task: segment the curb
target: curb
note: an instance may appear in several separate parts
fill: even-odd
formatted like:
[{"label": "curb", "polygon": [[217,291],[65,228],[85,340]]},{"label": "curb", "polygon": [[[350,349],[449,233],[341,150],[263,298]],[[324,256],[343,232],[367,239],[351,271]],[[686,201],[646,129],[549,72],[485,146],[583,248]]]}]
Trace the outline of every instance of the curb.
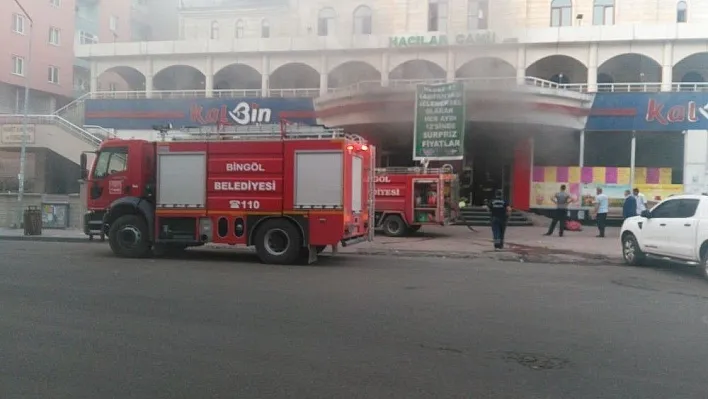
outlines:
[{"label": "curb", "polygon": [[410,257],[420,257],[448,259],[484,259],[507,262],[520,262],[535,263],[558,264],[568,264],[570,263],[587,266],[594,265],[619,265],[623,264],[621,259],[591,254],[576,253],[572,254],[563,253],[557,254],[550,253],[538,254],[530,254],[511,251],[473,253],[455,252],[437,252],[406,250],[402,251],[394,250],[359,250],[348,254],[363,256],[387,256]]},{"label": "curb", "polygon": [[68,237],[46,236],[0,236],[0,240],[9,241],[16,241],[39,242],[45,242],[68,243],[83,243],[102,242],[99,240],[90,241],[87,237]]}]

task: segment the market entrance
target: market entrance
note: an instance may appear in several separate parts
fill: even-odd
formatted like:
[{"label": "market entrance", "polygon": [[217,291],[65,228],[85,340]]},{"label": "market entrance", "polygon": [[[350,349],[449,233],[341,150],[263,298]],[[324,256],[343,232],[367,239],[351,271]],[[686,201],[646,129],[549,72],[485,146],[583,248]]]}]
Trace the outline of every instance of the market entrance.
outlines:
[{"label": "market entrance", "polygon": [[497,191],[501,190],[503,197],[510,200],[512,196],[513,184],[513,171],[515,159],[515,149],[518,141],[529,135],[529,133],[523,134],[513,128],[504,129],[498,126],[484,126],[472,124],[468,131],[465,144],[466,157],[463,168],[463,196],[467,198],[471,205],[480,206],[485,204],[488,200],[492,199]]}]

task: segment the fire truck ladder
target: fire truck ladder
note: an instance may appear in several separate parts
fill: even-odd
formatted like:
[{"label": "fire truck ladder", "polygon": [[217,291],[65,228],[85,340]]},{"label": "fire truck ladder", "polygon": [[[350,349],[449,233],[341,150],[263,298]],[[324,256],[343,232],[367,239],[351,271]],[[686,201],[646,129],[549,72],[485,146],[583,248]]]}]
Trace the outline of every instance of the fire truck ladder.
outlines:
[{"label": "fire truck ladder", "polygon": [[451,165],[445,165],[440,168],[409,167],[394,167],[376,168],[376,173],[379,174],[449,174],[453,173],[453,169]]},{"label": "fire truck ladder", "polygon": [[369,182],[368,205],[369,213],[368,217],[369,229],[368,240],[373,242],[375,234],[375,177],[377,168],[376,167],[376,155],[374,147],[370,147],[371,149],[370,159]]},{"label": "fire truck ladder", "polygon": [[329,128],[319,125],[292,124],[283,122],[279,124],[269,124],[247,125],[243,126],[237,125],[226,125],[216,131],[210,129],[206,129],[197,131],[189,131],[190,138],[180,138],[180,140],[190,140],[219,141],[232,140],[253,141],[272,140],[276,141],[287,140],[317,140],[326,139],[343,138],[359,144],[365,144],[366,140],[361,136],[354,134],[346,133],[343,129]]}]

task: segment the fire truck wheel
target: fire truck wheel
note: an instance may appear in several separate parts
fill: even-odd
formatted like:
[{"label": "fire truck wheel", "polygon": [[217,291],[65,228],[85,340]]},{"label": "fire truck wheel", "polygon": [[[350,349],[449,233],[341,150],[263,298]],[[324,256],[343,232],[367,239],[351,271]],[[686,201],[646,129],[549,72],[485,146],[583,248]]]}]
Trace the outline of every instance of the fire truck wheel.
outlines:
[{"label": "fire truck wheel", "polygon": [[407,225],[400,216],[396,215],[387,215],[383,222],[383,230],[385,235],[393,237],[398,237],[405,236],[407,232]]},{"label": "fire truck wheel", "polygon": [[110,246],[113,252],[120,257],[131,258],[142,258],[149,255],[151,246],[148,240],[148,229],[145,221],[141,216],[135,215],[124,215],[115,220],[111,225],[108,237]]},{"label": "fire truck wheel", "polygon": [[264,222],[257,230],[255,241],[256,250],[259,258],[263,263],[272,264],[293,264],[299,259],[302,246],[302,237],[300,232],[296,226],[290,221],[285,219],[271,219]]}]

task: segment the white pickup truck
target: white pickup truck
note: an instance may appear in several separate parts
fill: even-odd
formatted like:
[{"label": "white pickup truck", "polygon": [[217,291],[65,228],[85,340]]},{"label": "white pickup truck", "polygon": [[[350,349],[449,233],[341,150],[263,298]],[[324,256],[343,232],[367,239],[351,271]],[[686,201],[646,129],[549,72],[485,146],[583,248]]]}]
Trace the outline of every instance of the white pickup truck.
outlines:
[{"label": "white pickup truck", "polygon": [[703,275],[708,278],[708,195],[677,195],[666,199],[658,204],[649,211],[644,211],[641,216],[632,217],[625,220],[621,229],[621,237],[623,256],[626,263],[632,265],[639,265],[643,263],[647,256],[665,258],[679,262],[694,263],[698,264]]}]

